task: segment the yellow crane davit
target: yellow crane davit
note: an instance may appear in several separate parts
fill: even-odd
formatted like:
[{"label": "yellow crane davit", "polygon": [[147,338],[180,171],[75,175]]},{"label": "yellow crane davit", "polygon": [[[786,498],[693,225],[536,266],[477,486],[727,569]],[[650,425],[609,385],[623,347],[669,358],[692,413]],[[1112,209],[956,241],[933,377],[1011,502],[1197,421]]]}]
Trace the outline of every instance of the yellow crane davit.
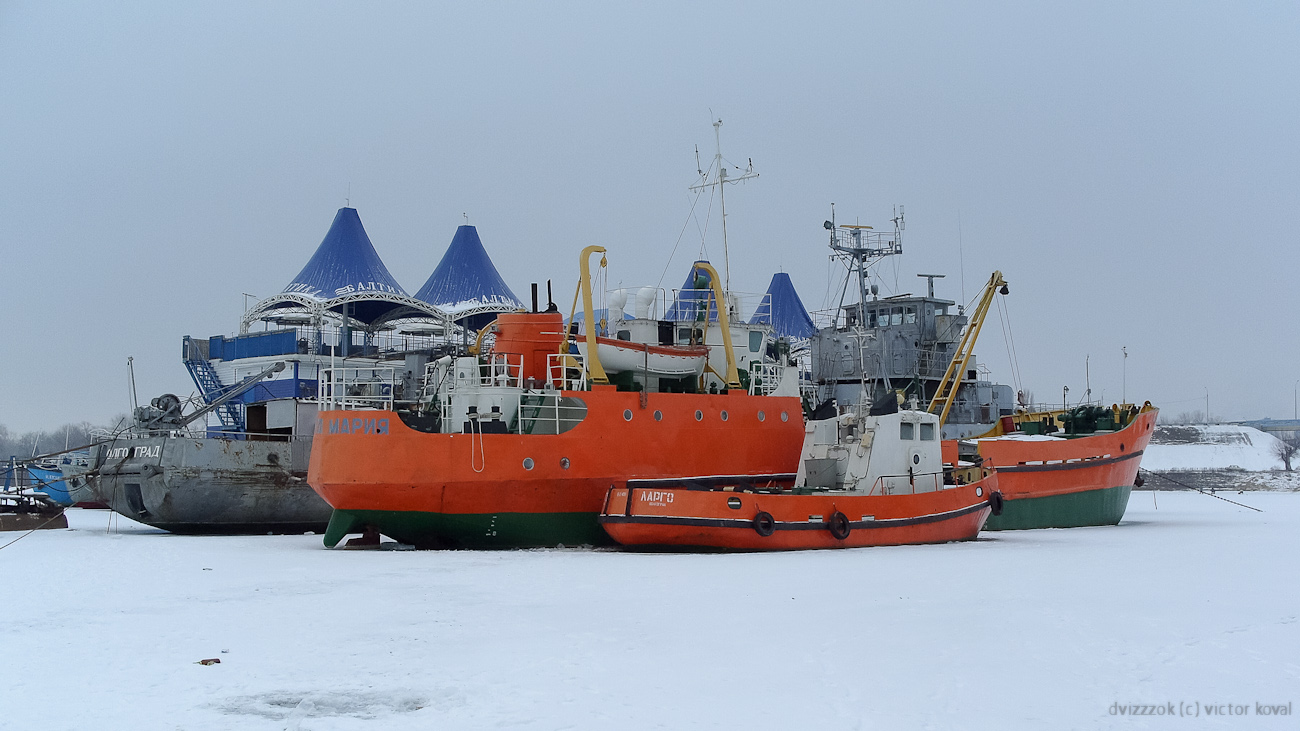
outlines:
[{"label": "yellow crane davit", "polygon": [[969,319],[961,340],[950,364],[938,386],[928,408],[929,413],[938,413],[940,417],[940,426],[944,424],[954,401],[984,321],[995,294],[1008,294],[1009,290],[1001,272],[996,270],[991,276],[978,304]]}]

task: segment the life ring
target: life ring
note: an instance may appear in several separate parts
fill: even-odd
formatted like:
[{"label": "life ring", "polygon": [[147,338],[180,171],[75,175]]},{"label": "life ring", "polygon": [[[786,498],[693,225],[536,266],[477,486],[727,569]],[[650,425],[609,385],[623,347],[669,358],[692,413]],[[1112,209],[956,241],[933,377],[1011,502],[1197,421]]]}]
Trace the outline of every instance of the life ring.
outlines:
[{"label": "life ring", "polygon": [[1000,491],[995,491],[990,492],[988,502],[992,510],[992,515],[999,516],[1002,514],[1004,506],[1004,498]]},{"label": "life ring", "polygon": [[771,514],[764,511],[759,511],[752,520],[752,526],[756,533],[763,537],[771,536],[775,531],[775,522]]},{"label": "life ring", "polygon": [[846,515],[841,512],[836,511],[827,522],[827,526],[832,536],[838,540],[844,540],[849,536],[851,529],[850,523]]}]

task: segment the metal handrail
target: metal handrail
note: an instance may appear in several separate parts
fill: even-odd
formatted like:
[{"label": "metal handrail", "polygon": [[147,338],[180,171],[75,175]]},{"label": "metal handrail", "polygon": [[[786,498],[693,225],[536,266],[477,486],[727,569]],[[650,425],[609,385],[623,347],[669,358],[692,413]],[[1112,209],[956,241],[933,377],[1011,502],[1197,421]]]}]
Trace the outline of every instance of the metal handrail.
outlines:
[{"label": "metal handrail", "polygon": [[935,484],[934,492],[944,489],[943,476],[943,471],[931,473],[919,473],[896,475],[882,475],[878,477],[867,494],[869,495],[876,494],[877,488],[881,488],[881,495],[884,495],[883,489],[885,480],[907,480],[907,484],[910,489],[902,494],[917,494],[916,485],[917,479],[929,476],[934,478]]},{"label": "metal handrail", "polygon": [[322,367],[320,371],[318,394],[315,400],[319,408],[331,410],[392,410],[396,369],[392,367],[371,367],[367,368],[347,367]]},{"label": "metal handrail", "polygon": [[779,364],[769,363],[756,363],[751,363],[749,371],[749,394],[767,396],[772,394],[780,385],[783,367]]},{"label": "metal handrail", "polygon": [[[538,434],[537,424],[553,424],[555,430],[540,432],[546,434],[559,434],[569,430],[585,419],[585,412],[581,418],[561,417],[562,397],[558,392],[550,393],[520,393],[517,411],[518,431],[522,434]],[[525,420],[531,422],[533,428],[525,430],[524,425]],[[532,410],[532,415],[526,415],[526,410]]]},{"label": "metal handrail", "polygon": [[[577,354],[549,354],[547,361],[547,384],[551,387],[563,390],[587,390],[587,373],[584,356]],[[578,374],[575,378],[568,375],[571,370]]]}]

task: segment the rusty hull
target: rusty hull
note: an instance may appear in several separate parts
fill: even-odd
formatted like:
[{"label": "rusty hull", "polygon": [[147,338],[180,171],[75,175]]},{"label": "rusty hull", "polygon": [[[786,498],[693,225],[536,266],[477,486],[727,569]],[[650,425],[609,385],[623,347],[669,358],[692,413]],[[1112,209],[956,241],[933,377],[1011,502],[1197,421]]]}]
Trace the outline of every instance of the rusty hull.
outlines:
[{"label": "rusty hull", "polygon": [[96,499],[122,515],[145,524],[176,533],[213,534],[323,532],[333,511],[308,485],[305,478],[311,443],[309,436],[288,441],[252,441],[182,436],[134,436],[99,445],[91,453],[92,472],[87,484]]}]

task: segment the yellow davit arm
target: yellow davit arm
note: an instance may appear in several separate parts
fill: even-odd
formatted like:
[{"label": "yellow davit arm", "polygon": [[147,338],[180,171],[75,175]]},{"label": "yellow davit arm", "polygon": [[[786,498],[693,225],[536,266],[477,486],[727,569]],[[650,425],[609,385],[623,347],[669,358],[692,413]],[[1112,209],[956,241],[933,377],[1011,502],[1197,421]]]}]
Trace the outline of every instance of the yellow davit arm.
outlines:
[{"label": "yellow davit arm", "polygon": [[[694,266],[708,273],[710,277],[711,288],[719,309],[719,324],[722,331],[727,364],[725,378],[727,389],[737,389],[741,388],[729,325],[728,306],[716,270],[708,263],[700,262]],[[707,333],[707,313],[705,327]]]},{"label": "yellow davit arm", "polygon": [[494,318],[491,322],[479,330],[476,337],[475,344],[469,347],[468,354],[476,356],[481,354],[482,344],[485,337],[497,324],[498,320]]},{"label": "yellow davit arm", "polygon": [[[940,425],[944,424],[955,398],[988,310],[996,293],[1000,290],[1002,294],[1008,294],[1007,285],[1000,271],[994,271],[977,306],[970,317],[956,352],[928,407],[929,413],[940,413]],[[941,411],[936,410],[942,405]]]},{"label": "yellow davit arm", "polygon": [[[600,267],[608,265],[605,256],[606,249],[599,246],[588,246],[582,250],[580,257],[580,277],[574,303],[569,320],[572,324],[579,295],[582,299],[584,310],[584,328],[587,346],[586,365],[591,381],[600,384],[608,384],[609,380],[600,361],[598,354],[597,330],[595,326],[590,279],[589,258],[592,253],[601,253]],[[567,348],[567,337],[562,347]]]}]

